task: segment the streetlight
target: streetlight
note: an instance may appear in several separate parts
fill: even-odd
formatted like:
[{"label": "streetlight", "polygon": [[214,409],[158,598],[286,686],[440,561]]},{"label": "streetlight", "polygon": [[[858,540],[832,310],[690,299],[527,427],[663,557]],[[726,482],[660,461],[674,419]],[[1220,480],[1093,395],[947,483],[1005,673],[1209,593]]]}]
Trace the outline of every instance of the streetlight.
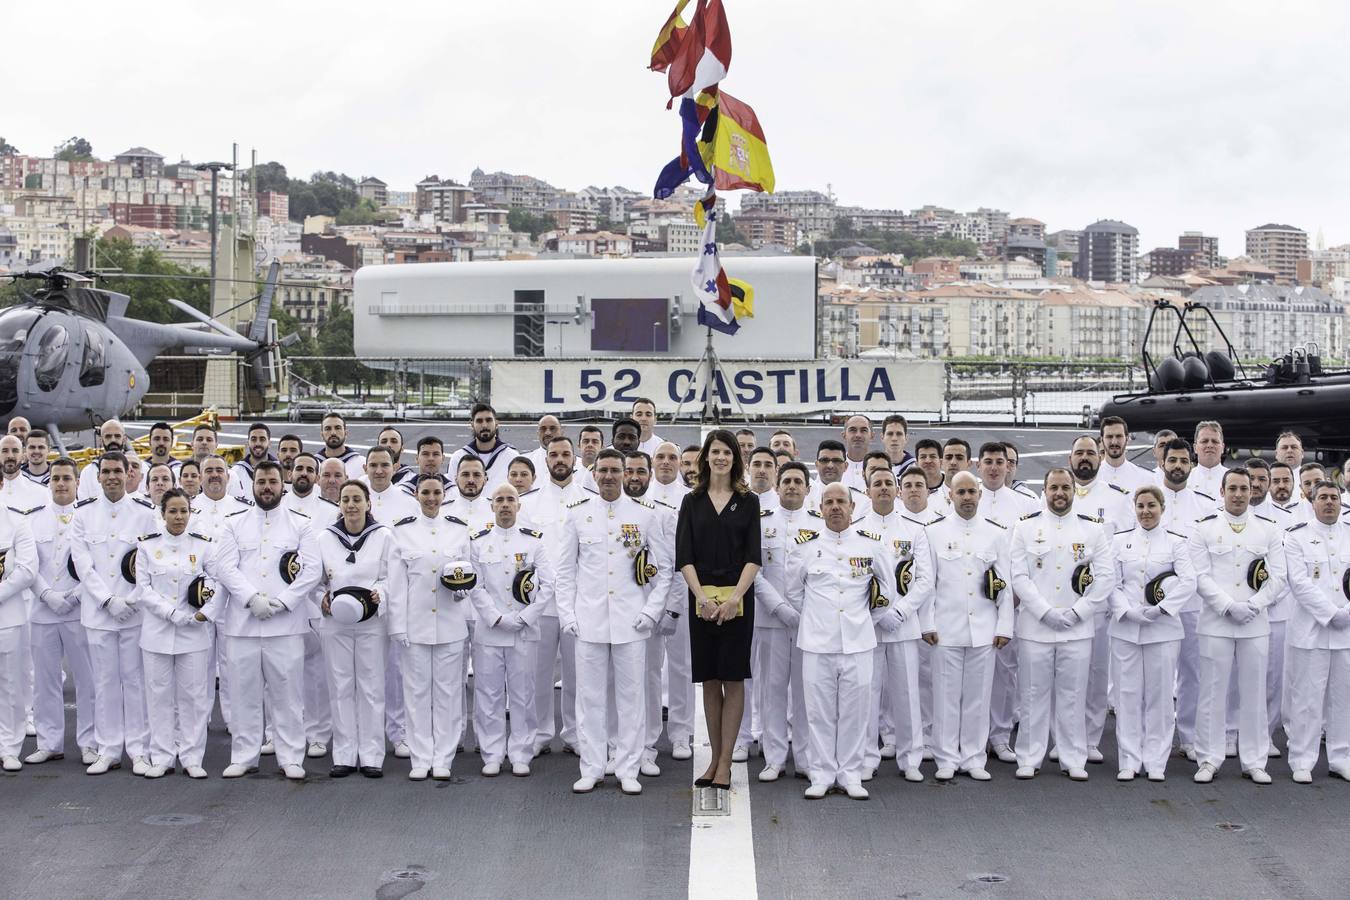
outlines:
[{"label": "streetlight", "polygon": [[658,330],[660,326],[660,322],[658,321],[652,323],[652,351],[653,353],[657,352]]},{"label": "streetlight", "polygon": [[211,282],[210,287],[211,309],[213,315],[215,311],[215,295],[217,268],[217,224],[218,202],[218,174],[222,169],[231,171],[235,168],[232,163],[218,162],[210,162],[195,165],[194,169],[199,172],[210,171],[211,175],[211,191],[212,205],[209,225],[211,246],[210,263],[210,272]]}]

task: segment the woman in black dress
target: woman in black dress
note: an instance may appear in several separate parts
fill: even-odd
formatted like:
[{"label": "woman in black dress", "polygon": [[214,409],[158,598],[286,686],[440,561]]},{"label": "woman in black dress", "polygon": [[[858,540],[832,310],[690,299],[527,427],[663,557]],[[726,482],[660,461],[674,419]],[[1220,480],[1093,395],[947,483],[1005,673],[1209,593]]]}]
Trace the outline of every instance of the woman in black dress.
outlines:
[{"label": "woman in black dress", "polygon": [[754,613],[753,581],[761,565],[759,499],[745,483],[743,465],[735,436],[727,430],[715,430],[706,437],[699,456],[694,488],[682,501],[677,527],[676,564],[689,586],[692,681],[703,684],[703,698],[712,754],[711,764],[694,785],[729,789],[733,747],[745,709],[744,680],[751,677],[751,647]]}]

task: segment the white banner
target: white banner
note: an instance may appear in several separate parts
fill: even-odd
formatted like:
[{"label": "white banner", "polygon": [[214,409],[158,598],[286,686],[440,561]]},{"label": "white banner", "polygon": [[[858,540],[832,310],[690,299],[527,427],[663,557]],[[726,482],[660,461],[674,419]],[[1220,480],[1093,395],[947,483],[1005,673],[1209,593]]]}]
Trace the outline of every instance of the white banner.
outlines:
[{"label": "white banner", "polygon": [[[942,361],[883,361],[855,360],[723,361],[713,387],[716,404],[736,410],[738,406],[751,415],[784,415],[835,411],[938,413],[942,408],[945,387]],[[492,362],[491,401],[499,415],[581,411],[628,412],[633,401],[643,396],[654,400],[660,414],[669,414],[682,404],[690,412],[702,407],[707,393],[698,382],[698,361],[689,359],[597,360],[516,360]]]}]

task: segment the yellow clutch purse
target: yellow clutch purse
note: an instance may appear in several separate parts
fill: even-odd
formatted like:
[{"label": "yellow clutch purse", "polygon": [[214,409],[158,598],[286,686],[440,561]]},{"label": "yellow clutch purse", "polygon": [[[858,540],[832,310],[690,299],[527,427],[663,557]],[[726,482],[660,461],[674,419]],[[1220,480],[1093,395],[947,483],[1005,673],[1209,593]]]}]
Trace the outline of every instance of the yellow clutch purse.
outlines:
[{"label": "yellow clutch purse", "polygon": [[[716,603],[720,604],[726,601],[734,592],[734,586],[723,586],[701,585],[702,590],[706,597]],[[744,615],[744,598],[739,601],[736,615],[739,617]]]}]

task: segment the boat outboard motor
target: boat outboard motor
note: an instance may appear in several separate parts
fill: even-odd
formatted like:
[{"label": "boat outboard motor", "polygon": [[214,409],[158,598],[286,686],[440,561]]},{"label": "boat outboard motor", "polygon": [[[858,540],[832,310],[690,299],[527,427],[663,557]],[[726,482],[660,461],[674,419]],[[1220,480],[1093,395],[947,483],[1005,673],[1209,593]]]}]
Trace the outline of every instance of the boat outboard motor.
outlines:
[{"label": "boat outboard motor", "polygon": [[1185,382],[1182,362],[1174,356],[1166,356],[1157,366],[1154,374],[1153,383],[1154,390],[1162,392],[1180,390]]},{"label": "boat outboard motor", "polygon": [[1185,389],[1190,390],[1203,388],[1209,379],[1209,369],[1204,360],[1197,356],[1191,355],[1182,360],[1183,376],[1183,385]]},{"label": "boat outboard motor", "polygon": [[1295,348],[1293,351],[1293,374],[1295,383],[1305,384],[1309,382],[1310,378],[1310,369],[1308,357],[1306,350],[1302,348]]},{"label": "boat outboard motor", "polygon": [[1232,359],[1220,351],[1216,350],[1210,350],[1204,354],[1204,360],[1208,367],[1209,373],[1215,381],[1230,381],[1236,377],[1236,369]]},{"label": "boat outboard motor", "polygon": [[1309,342],[1305,346],[1308,357],[1310,375],[1314,377],[1320,376],[1324,374],[1322,367],[1320,355],[1320,345],[1315,342]]}]

